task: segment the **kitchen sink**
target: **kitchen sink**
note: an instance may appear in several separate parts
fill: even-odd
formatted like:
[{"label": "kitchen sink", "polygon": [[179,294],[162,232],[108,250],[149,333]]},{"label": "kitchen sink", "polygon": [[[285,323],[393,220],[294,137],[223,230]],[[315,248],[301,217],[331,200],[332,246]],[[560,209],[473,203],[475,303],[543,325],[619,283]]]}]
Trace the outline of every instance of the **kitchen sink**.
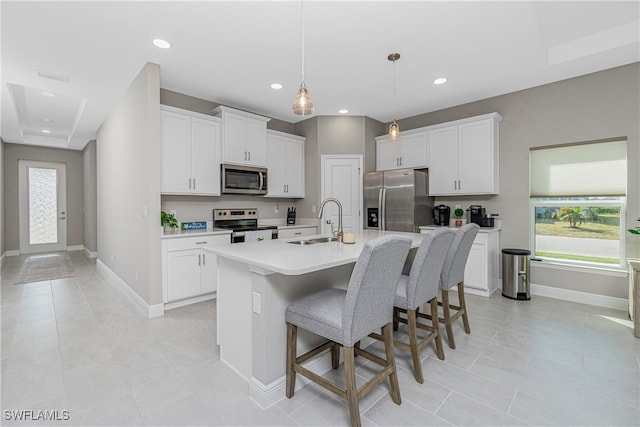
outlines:
[{"label": "kitchen sink", "polygon": [[309,245],[319,243],[324,243],[337,241],[337,237],[319,237],[317,238],[310,239],[304,240],[299,240],[291,241],[287,242],[287,243],[299,245]]},{"label": "kitchen sink", "polygon": [[297,240],[295,241],[291,241],[287,242],[287,243],[299,245],[309,245],[317,243],[310,240]]},{"label": "kitchen sink", "polygon": [[335,237],[319,237],[321,238],[316,238],[308,240],[311,242],[318,243],[320,243],[333,242],[339,240]]}]

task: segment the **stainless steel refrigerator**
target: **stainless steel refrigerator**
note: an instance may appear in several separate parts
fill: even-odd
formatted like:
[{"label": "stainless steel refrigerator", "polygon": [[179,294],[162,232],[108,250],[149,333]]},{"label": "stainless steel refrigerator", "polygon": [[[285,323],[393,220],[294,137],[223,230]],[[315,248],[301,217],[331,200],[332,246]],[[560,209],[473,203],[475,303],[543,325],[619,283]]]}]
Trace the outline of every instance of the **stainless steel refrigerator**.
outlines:
[{"label": "stainless steel refrigerator", "polygon": [[388,171],[367,173],[364,178],[364,194],[365,228],[395,231],[419,232],[419,226],[433,224],[433,215],[434,199],[428,196],[428,172],[424,170],[403,169]]}]

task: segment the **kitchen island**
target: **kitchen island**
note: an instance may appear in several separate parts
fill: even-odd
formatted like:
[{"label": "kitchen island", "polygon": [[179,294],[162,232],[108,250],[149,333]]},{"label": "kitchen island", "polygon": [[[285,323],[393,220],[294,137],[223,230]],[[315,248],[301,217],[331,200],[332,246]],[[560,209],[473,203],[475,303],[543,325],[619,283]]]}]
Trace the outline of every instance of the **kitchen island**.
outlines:
[{"label": "kitchen island", "polygon": [[[303,245],[287,243],[293,239],[264,241],[216,247],[212,246],[202,248],[218,256],[217,322],[220,359],[248,380],[250,396],[265,409],[285,397],[286,328],[285,310],[290,303],[310,293],[327,288],[346,288],[354,265],[366,241],[388,234],[402,234],[412,238],[412,247],[417,248],[423,238],[422,234],[367,230],[356,233],[356,243],[350,244],[331,242]],[[303,352],[322,342],[321,338],[300,329],[298,336],[298,352]],[[323,373],[331,368],[330,355],[307,366],[316,373]],[[300,377],[299,387],[307,383]],[[319,236],[305,236],[306,241]]]}]

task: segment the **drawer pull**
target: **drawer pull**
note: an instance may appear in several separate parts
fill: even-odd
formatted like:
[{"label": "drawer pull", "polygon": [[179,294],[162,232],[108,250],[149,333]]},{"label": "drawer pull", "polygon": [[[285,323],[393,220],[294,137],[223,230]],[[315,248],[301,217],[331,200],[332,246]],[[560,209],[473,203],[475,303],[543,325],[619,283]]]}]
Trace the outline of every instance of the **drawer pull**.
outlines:
[{"label": "drawer pull", "polygon": [[199,245],[202,244],[206,244],[209,242],[205,241],[200,241],[202,242],[197,242],[195,243]]}]

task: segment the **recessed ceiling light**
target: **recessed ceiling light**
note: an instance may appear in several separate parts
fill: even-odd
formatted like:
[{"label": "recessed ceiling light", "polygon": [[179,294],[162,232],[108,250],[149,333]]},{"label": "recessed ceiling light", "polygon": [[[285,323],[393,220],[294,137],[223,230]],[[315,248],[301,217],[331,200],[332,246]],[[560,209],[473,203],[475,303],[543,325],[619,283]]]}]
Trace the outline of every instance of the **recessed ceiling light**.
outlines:
[{"label": "recessed ceiling light", "polygon": [[338,112],[341,114],[346,114],[350,111],[346,109],[340,109]]},{"label": "recessed ceiling light", "polygon": [[58,96],[54,93],[49,91],[43,91],[41,92],[43,96],[50,97],[54,97]]},{"label": "recessed ceiling light", "polygon": [[52,123],[53,121],[53,120],[47,117],[46,117],[42,120],[47,123]]},{"label": "recessed ceiling light", "polygon": [[269,86],[273,89],[276,90],[282,89],[283,85],[279,83],[273,83]]},{"label": "recessed ceiling light", "polygon": [[171,44],[168,42],[162,39],[154,39],[153,42],[154,45],[162,49],[167,49],[171,47]]},{"label": "recessed ceiling light", "polygon": [[51,132],[51,130],[47,129],[42,129],[41,132],[46,134],[50,134]]},{"label": "recessed ceiling light", "polygon": [[447,82],[447,78],[441,77],[443,78],[439,78],[435,79],[433,83],[437,85],[439,85],[443,84]]}]

